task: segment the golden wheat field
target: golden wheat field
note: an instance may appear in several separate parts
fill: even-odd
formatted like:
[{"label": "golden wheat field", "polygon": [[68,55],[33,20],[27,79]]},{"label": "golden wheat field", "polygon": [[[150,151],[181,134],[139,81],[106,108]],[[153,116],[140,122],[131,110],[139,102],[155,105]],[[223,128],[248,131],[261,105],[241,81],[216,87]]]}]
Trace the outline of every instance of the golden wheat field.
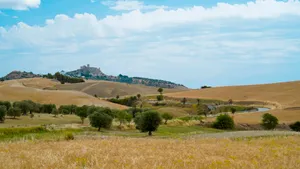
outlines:
[{"label": "golden wheat field", "polygon": [[131,168],[144,169],[148,168],[167,169],[173,168],[177,169],[188,168],[196,169],[223,168],[250,169],[254,168],[271,169],[281,168],[293,169],[300,168],[300,137],[292,136],[287,137],[277,137],[233,140],[227,139],[165,139],[139,138],[124,138],[112,137],[90,140],[80,140],[51,142],[39,142],[31,141],[8,143],[0,143],[0,168],[12,169],[19,168],[37,169],[50,168],[63,168],[67,169],[84,168]]}]

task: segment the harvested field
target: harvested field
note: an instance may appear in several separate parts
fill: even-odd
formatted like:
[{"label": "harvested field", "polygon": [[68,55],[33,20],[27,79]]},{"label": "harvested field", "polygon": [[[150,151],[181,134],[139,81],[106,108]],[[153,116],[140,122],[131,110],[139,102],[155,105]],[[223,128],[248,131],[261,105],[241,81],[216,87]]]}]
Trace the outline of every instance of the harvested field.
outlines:
[{"label": "harvested field", "polygon": [[8,101],[12,101],[31,100],[35,102],[46,104],[44,103],[50,103],[58,105],[67,105],[71,104],[80,105],[94,105],[113,108],[122,109],[126,108],[125,106],[114,104],[101,99],[99,99],[84,93],[76,91],[68,91],[48,90],[44,90],[30,87],[26,87],[21,83],[17,80],[10,80],[12,81],[7,81],[3,83],[1,83],[0,90],[0,100]]}]

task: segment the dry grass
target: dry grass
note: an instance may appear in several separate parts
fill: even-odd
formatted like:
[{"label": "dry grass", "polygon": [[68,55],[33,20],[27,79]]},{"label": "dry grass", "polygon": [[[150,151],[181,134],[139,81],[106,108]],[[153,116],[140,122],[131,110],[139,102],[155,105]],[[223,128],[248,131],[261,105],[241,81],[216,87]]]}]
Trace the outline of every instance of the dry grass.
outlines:
[{"label": "dry grass", "polygon": [[[81,91],[94,96],[95,94],[99,97],[116,97],[117,95],[122,96],[133,95],[142,94],[140,95],[158,94],[157,90],[158,88],[157,87],[153,87],[141,85],[129,84],[113,82],[105,81],[88,81],[85,83],[59,85],[56,85],[56,88],[60,90],[72,90]],[[165,89],[164,93],[176,92],[183,91],[183,89]]]},{"label": "dry grass", "polygon": [[12,169],[17,168],[39,169],[48,168],[63,168],[67,169],[82,168],[153,168],[167,169],[172,168],[178,169],[187,168],[232,168],[241,169],[254,168],[273,169],[286,168],[293,169],[300,168],[300,137],[292,136],[287,137],[276,137],[253,139],[242,139],[238,140],[222,139],[189,139],[185,140],[173,139],[160,139],[142,138],[138,139],[128,138],[115,138],[115,137],[98,140],[83,140],[52,142],[26,142],[0,143],[0,168]]},{"label": "dry grass", "polygon": [[61,84],[57,81],[44,78],[30,78],[28,79],[21,79],[17,81],[19,82],[25,86],[28,87],[37,88],[39,89],[52,88],[56,85]]},{"label": "dry grass", "polygon": [[[298,120],[300,121],[300,109],[283,110],[292,107],[300,107],[300,81],[295,82],[291,82],[270,84],[258,85],[241,86],[219,87],[209,89],[199,90],[193,90],[181,92],[166,94],[169,96],[179,98],[184,98],[182,97],[191,98],[218,99],[226,101],[232,99],[235,101],[258,101],[263,102],[269,104],[276,104],[276,107],[272,107],[276,110],[269,111],[275,115],[279,118],[280,122],[289,123],[294,122]],[[263,113],[253,113],[249,114],[243,114],[235,115],[236,122],[245,123],[256,123],[260,122]]]},{"label": "dry grass", "polygon": [[[14,101],[27,100],[32,100],[32,101],[45,104],[46,103],[50,103],[58,105],[66,105],[70,104],[81,105],[94,105],[106,107],[122,109],[126,108],[127,107],[111,103],[104,100],[98,99],[94,97],[84,93],[75,91],[69,91],[47,90],[43,90],[35,88],[29,87],[25,87],[22,82],[15,80],[10,80],[12,81],[7,81],[3,83],[1,83],[0,88],[0,100]],[[42,80],[43,83],[40,83],[40,86],[46,83]],[[37,84],[34,82],[30,83],[33,84]]]}]

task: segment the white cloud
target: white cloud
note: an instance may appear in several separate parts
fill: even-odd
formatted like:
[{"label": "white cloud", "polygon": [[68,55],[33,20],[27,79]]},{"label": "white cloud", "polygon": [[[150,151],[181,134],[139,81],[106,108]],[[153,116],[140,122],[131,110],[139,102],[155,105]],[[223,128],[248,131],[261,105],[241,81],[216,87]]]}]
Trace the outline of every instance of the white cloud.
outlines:
[{"label": "white cloud", "polygon": [[30,8],[38,8],[41,2],[41,0],[0,0],[0,9],[6,9],[23,10],[28,10]]},{"label": "white cloud", "polygon": [[[176,81],[180,83],[192,84],[195,79],[200,79],[204,82],[212,83],[221,76],[226,80],[227,75],[237,76],[243,72],[246,78],[256,71],[270,71],[274,65],[292,61],[297,63],[295,57],[299,55],[300,37],[299,23],[300,11],[300,1],[277,2],[272,0],[264,1],[250,2],[246,4],[233,5],[221,3],[214,7],[208,8],[197,6],[185,9],[180,8],[176,10],[159,9],[149,12],[143,12],[136,10],[116,16],[110,16],[100,19],[92,14],[77,14],[72,17],[65,15],[58,15],[54,18],[47,20],[43,26],[32,26],[22,22],[10,28],[0,27],[0,47],[1,51],[0,58],[10,52],[15,57],[19,57],[20,63],[12,64],[17,69],[20,65],[24,66],[26,61],[22,61],[23,55],[14,52],[24,53],[35,58],[31,59],[39,63],[35,69],[39,71],[49,71],[49,67],[55,71],[62,69],[73,69],[84,63],[91,63],[95,66],[99,66],[109,74],[115,74],[122,73],[134,76],[146,76]],[[254,66],[260,68],[251,71]],[[288,26],[298,22],[298,25]],[[285,21],[290,18],[293,20]],[[64,64],[69,62],[73,64]],[[209,73],[200,73],[209,71]],[[186,76],[178,76],[178,74]]]},{"label": "white cloud", "polygon": [[161,9],[165,9],[169,7],[165,6],[149,5],[144,4],[144,2],[136,0],[118,0],[114,1],[110,0],[108,1],[103,1],[102,4],[110,7],[110,9],[120,11],[124,11],[141,10],[146,10]]}]

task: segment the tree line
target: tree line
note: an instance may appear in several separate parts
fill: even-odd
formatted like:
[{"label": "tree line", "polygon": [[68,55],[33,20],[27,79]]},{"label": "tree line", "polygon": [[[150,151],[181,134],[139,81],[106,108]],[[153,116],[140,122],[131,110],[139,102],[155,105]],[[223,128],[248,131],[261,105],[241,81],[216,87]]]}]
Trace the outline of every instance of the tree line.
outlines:
[{"label": "tree line", "polygon": [[84,79],[80,78],[72,77],[64,75],[58,72],[53,75],[49,73],[47,75],[43,75],[43,78],[54,79],[58,80],[61,84],[70,83],[80,83],[85,82]]}]

